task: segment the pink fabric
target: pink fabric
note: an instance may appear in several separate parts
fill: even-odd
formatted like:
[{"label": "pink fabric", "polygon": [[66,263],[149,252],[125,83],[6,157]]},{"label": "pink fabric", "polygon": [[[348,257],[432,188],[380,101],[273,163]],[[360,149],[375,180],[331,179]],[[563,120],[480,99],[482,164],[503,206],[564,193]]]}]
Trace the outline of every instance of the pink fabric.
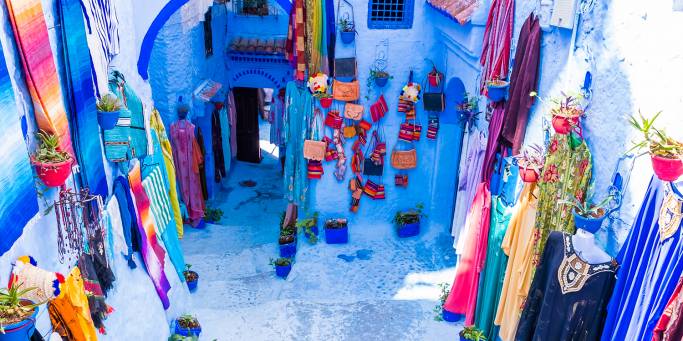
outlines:
[{"label": "pink fabric", "polygon": [[229,117],[230,128],[231,130],[230,134],[230,138],[231,152],[233,158],[237,155],[236,127],[236,109],[234,95],[232,90],[229,95],[229,103],[228,107]]},{"label": "pink fabric", "polygon": [[195,135],[195,126],[187,120],[183,119],[173,123],[170,129],[171,138],[173,145],[173,155],[176,168],[178,184],[180,188],[182,198],[188,211],[189,217],[194,225],[200,221],[204,215],[204,201],[200,182],[199,165],[201,162],[201,152],[198,150]]},{"label": "pink fabric", "polygon": [[478,290],[479,278],[485,263],[490,221],[490,208],[491,198],[487,182],[482,182],[477,187],[477,191],[465,224],[470,224],[467,234],[465,247],[456,267],[456,275],[448,297],[443,307],[451,313],[465,315],[465,325],[473,325]]},{"label": "pink fabric", "polygon": [[481,82],[481,93],[485,92],[485,85],[487,81],[494,79],[507,79],[511,46],[511,42],[513,31],[514,7],[514,0],[493,0],[487,20],[480,63],[483,68]]}]

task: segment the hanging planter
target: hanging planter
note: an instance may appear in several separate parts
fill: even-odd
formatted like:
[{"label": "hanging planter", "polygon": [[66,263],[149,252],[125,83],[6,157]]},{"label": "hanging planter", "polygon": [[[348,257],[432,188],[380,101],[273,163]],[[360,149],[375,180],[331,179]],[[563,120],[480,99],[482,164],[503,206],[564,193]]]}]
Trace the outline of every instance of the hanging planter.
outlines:
[{"label": "hanging planter", "polygon": [[552,115],[552,125],[556,133],[564,135],[569,134],[574,126],[577,126],[579,121],[579,116],[569,117],[556,115]]},{"label": "hanging planter", "polygon": [[197,272],[190,270],[191,266],[191,264],[186,264],[186,268],[183,272],[188,288],[190,292],[195,292],[197,288],[199,276]]},{"label": "hanging planter", "polygon": [[325,235],[327,244],[344,244],[348,243],[348,231],[347,220],[343,218],[336,219],[330,219],[325,222]]},{"label": "hanging planter", "polygon": [[530,145],[525,147],[520,154],[513,157],[519,167],[520,178],[526,183],[534,183],[538,181],[545,161],[544,152],[543,148],[539,145],[535,144]]},{"label": "hanging planter", "polygon": [[343,18],[339,20],[340,35],[341,39],[344,44],[349,44],[355,41],[355,37],[356,32],[355,30],[355,26],[353,21],[347,18]]},{"label": "hanging planter", "polygon": [[580,228],[587,231],[591,233],[596,233],[600,228],[602,224],[606,217],[605,210],[600,208],[595,215],[596,216],[591,215],[587,216],[578,213],[576,207],[572,212],[574,217],[574,221],[576,228]]},{"label": "hanging planter", "polygon": [[520,176],[523,182],[528,183],[533,183],[537,182],[539,178],[539,174],[536,170],[532,168],[523,167],[519,167],[520,172]]},{"label": "hanging planter", "polygon": [[380,70],[376,68],[371,68],[370,73],[368,79],[368,88],[370,88],[374,81],[374,85],[381,88],[387,85],[389,79],[393,78],[389,73],[383,70]]},{"label": "hanging planter", "polygon": [[176,319],[174,333],[181,336],[190,337],[194,336],[198,337],[201,333],[202,330],[197,318],[191,315],[183,315]]},{"label": "hanging planter", "polygon": [[58,150],[59,140],[57,136],[42,131],[37,133],[40,143],[38,150],[31,156],[31,162],[34,166],[38,176],[45,185],[49,187],[58,187],[64,184],[71,173],[71,166],[73,162],[73,158],[67,153]]},{"label": "hanging planter", "polygon": [[276,275],[281,278],[286,278],[290,272],[292,267],[291,260],[290,258],[281,257],[274,261],[271,261],[271,264],[275,266]]},{"label": "hanging planter", "polygon": [[635,144],[634,148],[629,151],[647,148],[650,154],[652,165],[654,172],[659,179],[663,181],[674,181],[683,175],[683,143],[672,138],[662,131],[652,125],[661,112],[654,115],[651,119],[647,119],[640,114],[640,119],[631,116],[629,120],[630,124],[636,129],[642,132],[644,136],[643,140]]},{"label": "hanging planter", "polygon": [[101,98],[97,102],[97,114],[98,122],[100,126],[103,130],[109,130],[114,128],[118,122],[120,114],[121,106],[120,101],[113,94],[107,94]]},{"label": "hanging planter", "polygon": [[424,215],[422,212],[424,205],[420,203],[413,209],[403,212],[397,212],[394,217],[392,221],[394,223],[397,233],[400,238],[406,238],[416,236],[420,233],[420,220]]},{"label": "hanging planter", "polygon": [[322,108],[330,108],[333,102],[333,98],[331,96],[329,97],[321,97],[320,99],[320,103]]},{"label": "hanging planter", "polygon": [[602,223],[607,215],[607,207],[613,196],[608,196],[599,203],[594,204],[592,199],[587,199],[572,197],[572,200],[560,200],[559,204],[569,205],[573,207],[572,214],[573,214],[575,227],[582,229],[591,233],[595,233],[600,230]]},{"label": "hanging planter", "polygon": [[11,287],[7,289],[0,289],[0,302],[3,302],[0,306],[0,325],[4,331],[0,333],[0,341],[18,341],[29,340],[35,331],[35,323],[39,308],[34,302],[20,298],[24,295],[31,291],[36,290],[35,288],[23,288],[17,283],[13,283]]},{"label": "hanging planter", "polygon": [[498,102],[506,99],[507,94],[509,85],[509,82],[502,80],[495,79],[497,80],[492,80],[487,82],[487,97],[493,102]]},{"label": "hanging planter", "polygon": [[428,78],[429,85],[432,87],[439,87],[441,83],[443,80],[443,74],[439,72],[436,68],[437,67],[433,67],[431,71],[429,73],[427,78]]}]

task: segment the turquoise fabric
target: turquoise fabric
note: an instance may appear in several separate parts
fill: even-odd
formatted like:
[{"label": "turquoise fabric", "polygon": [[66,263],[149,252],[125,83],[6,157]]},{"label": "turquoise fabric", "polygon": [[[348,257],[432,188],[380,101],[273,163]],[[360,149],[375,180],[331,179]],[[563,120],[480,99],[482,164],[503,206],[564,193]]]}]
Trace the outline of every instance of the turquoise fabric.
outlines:
[{"label": "turquoise fabric", "polygon": [[313,103],[312,96],[308,90],[302,87],[298,87],[294,82],[289,82],[286,87],[285,109],[287,118],[284,123],[286,150],[286,155],[284,183],[285,187],[285,196],[288,201],[297,205],[304,210],[306,210],[308,190],[307,163],[303,156],[303,148],[304,140],[308,138],[310,124],[313,114]]}]

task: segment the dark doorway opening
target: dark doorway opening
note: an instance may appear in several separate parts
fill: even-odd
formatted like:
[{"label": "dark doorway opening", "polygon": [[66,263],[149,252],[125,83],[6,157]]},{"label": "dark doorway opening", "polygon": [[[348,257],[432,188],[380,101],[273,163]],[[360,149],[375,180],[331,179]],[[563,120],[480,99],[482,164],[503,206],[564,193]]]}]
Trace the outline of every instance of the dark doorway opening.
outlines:
[{"label": "dark doorway opening", "polygon": [[260,110],[259,89],[253,88],[233,88],[234,93],[236,114],[236,122],[237,160],[253,163],[260,163],[262,159],[261,151],[259,141],[259,114]]}]

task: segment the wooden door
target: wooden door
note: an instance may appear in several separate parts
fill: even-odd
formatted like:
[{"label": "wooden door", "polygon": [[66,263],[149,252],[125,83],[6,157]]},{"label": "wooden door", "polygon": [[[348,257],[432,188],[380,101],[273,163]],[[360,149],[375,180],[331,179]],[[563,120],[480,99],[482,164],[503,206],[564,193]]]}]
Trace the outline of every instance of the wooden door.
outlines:
[{"label": "wooden door", "polygon": [[236,108],[236,116],[237,124],[236,128],[237,152],[237,160],[254,163],[261,163],[261,152],[259,142],[259,123],[258,116],[259,110],[258,89],[252,88],[233,88]]}]

